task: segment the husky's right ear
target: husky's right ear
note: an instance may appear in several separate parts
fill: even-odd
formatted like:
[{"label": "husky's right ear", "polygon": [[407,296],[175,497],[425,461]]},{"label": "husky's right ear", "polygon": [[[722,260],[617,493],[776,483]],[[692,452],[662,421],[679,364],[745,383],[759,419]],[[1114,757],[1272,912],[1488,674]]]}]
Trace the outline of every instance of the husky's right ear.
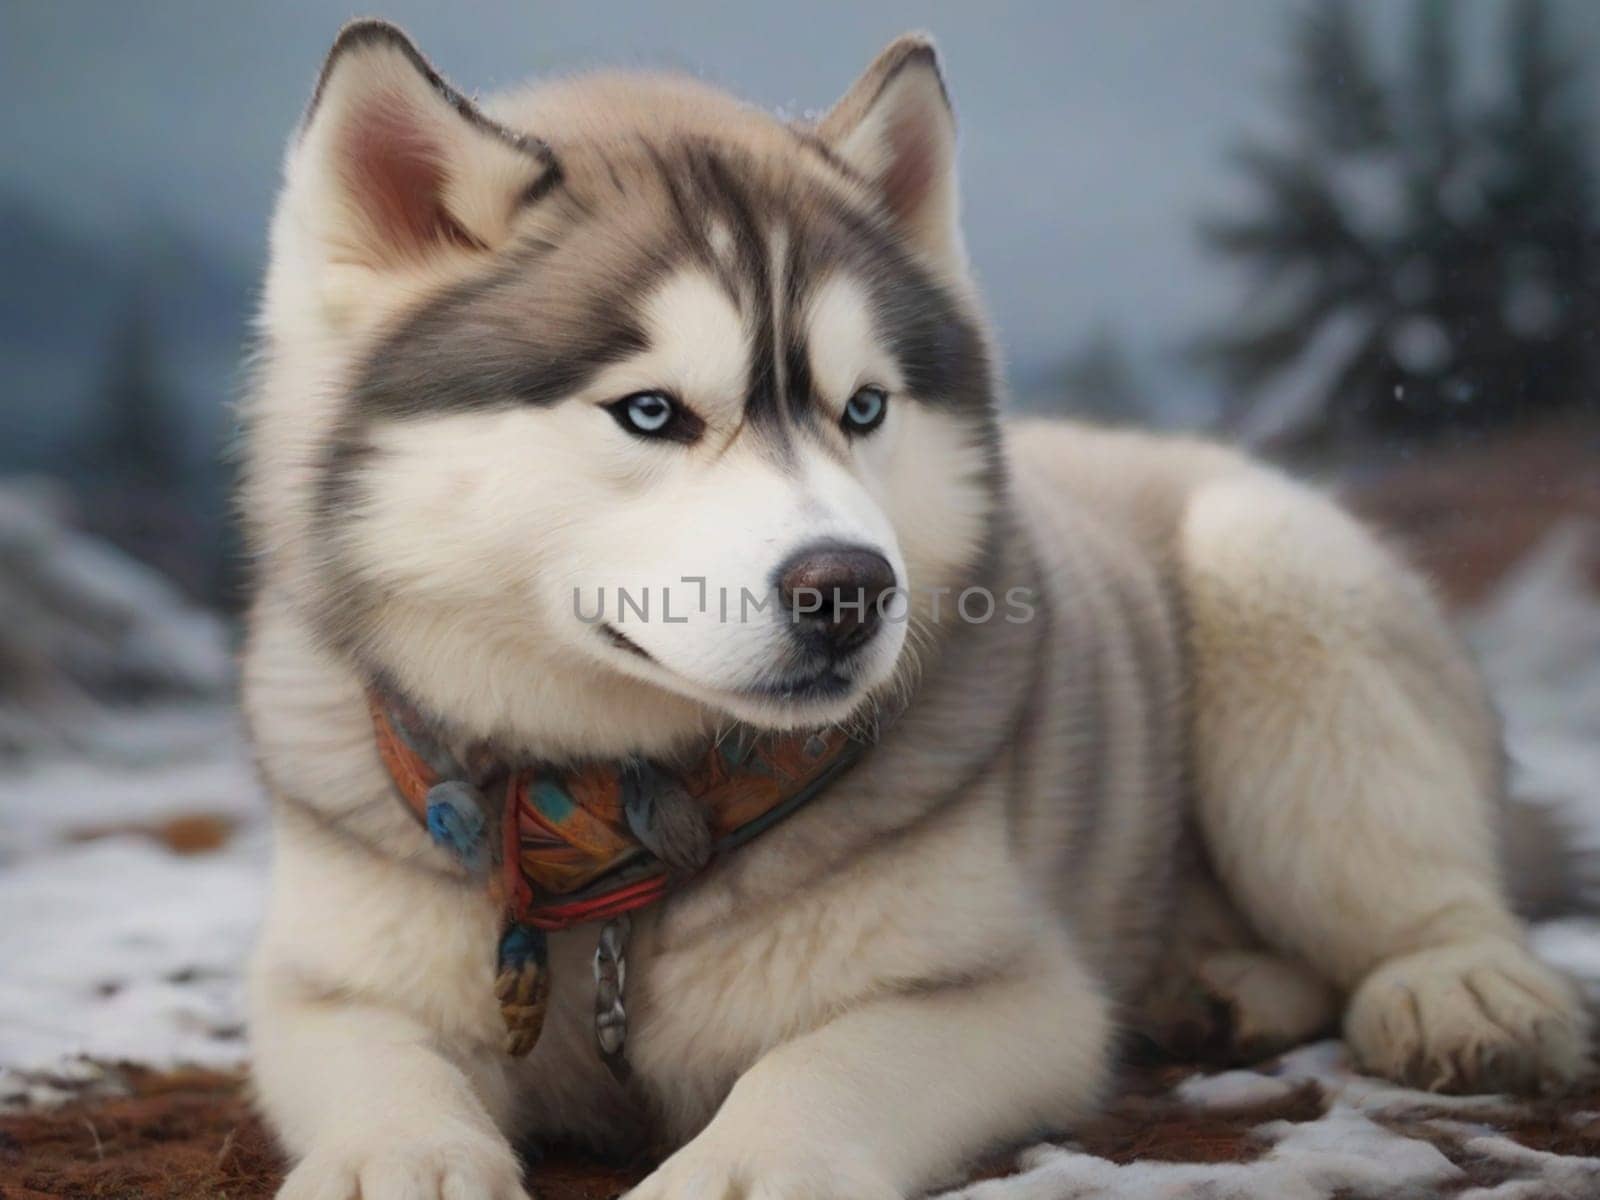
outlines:
[{"label": "husky's right ear", "polygon": [[426,265],[441,255],[481,253],[505,239],[517,209],[559,181],[559,170],[548,147],[537,139],[516,134],[489,120],[464,96],[446,84],[400,29],[382,21],[362,20],[344,27],[326,59],[299,135],[288,156],[284,202],[297,231],[312,235],[311,253],[325,264],[354,265],[378,269]]}]

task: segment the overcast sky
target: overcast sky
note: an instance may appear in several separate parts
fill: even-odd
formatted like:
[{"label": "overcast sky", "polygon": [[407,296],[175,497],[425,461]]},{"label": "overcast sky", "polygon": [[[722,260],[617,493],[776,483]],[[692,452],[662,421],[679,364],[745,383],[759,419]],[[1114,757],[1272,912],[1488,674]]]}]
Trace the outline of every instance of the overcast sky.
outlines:
[{"label": "overcast sky", "polygon": [[[907,2],[667,3],[391,0],[375,7],[407,28],[444,73],[467,92],[486,92],[524,79],[604,63],[664,65],[694,72],[771,108],[818,109],[835,99],[884,42],[908,28],[927,28],[938,38],[959,116],[969,244],[1012,357],[1028,363],[1050,362],[1105,318],[1141,349],[1171,344],[1216,312],[1219,275],[1194,247],[1194,214],[1231,194],[1222,152],[1242,131],[1271,123],[1292,4],[1286,0],[1062,0],[1032,4]],[[282,145],[300,111],[324,51],[342,21],[361,10],[326,0],[241,4],[175,0],[105,3],[2,0],[0,24],[0,193],[20,194],[102,235],[127,236],[150,211],[172,218],[253,271],[258,263]],[[1501,0],[1456,0],[1471,19],[1480,58]],[[1405,5],[1368,0],[1388,42],[1403,25]],[[1573,11],[1596,13],[1595,0],[1577,0]]]}]

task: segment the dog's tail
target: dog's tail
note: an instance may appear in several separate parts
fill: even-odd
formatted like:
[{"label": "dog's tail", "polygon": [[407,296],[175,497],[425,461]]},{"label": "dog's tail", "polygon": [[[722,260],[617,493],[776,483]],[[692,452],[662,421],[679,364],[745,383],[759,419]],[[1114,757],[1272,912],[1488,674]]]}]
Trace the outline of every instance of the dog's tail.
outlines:
[{"label": "dog's tail", "polygon": [[1505,876],[1515,910],[1526,920],[1541,920],[1576,914],[1600,915],[1600,850],[1584,839],[1583,830],[1567,804],[1528,797],[1513,797],[1506,806],[1501,843]]}]

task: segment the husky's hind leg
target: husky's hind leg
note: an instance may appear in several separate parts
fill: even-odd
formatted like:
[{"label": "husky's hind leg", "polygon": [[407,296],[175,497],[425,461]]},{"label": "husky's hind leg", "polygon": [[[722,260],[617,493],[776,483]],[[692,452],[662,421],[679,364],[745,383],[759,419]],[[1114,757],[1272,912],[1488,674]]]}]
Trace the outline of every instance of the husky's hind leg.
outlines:
[{"label": "husky's hind leg", "polygon": [[1499,731],[1479,678],[1423,586],[1351,519],[1311,492],[1262,470],[1202,486],[1185,513],[1180,548],[1183,584],[1192,619],[1199,819],[1214,866],[1244,915],[1268,943],[1305,961],[1349,994],[1344,1032],[1362,1064],[1392,1078],[1440,1090],[1490,1090],[1567,1083],[1587,1065],[1587,1021],[1572,985],[1533,958],[1505,899],[1496,862],[1496,828],[1503,785]]},{"label": "husky's hind leg", "polygon": [[1196,863],[1188,870],[1174,915],[1167,965],[1155,987],[1142,999],[1133,1026],[1147,1041],[1172,1056],[1228,1064],[1257,1061],[1300,1044],[1329,1030],[1338,1016],[1338,995],[1327,979],[1301,961],[1265,946],[1238,914],[1207,869]]}]

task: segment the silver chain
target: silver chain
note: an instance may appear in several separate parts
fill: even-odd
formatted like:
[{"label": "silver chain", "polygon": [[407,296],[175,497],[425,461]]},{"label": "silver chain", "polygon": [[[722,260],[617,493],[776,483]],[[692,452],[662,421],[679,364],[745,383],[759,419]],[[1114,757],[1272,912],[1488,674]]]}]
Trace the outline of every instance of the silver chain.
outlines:
[{"label": "silver chain", "polygon": [[595,996],[595,1038],[600,1057],[619,1082],[627,1080],[629,1068],[625,1054],[627,1031],[627,1016],[623,1001],[626,976],[626,948],[631,928],[631,918],[625,914],[606,922],[600,933],[594,958]]}]

